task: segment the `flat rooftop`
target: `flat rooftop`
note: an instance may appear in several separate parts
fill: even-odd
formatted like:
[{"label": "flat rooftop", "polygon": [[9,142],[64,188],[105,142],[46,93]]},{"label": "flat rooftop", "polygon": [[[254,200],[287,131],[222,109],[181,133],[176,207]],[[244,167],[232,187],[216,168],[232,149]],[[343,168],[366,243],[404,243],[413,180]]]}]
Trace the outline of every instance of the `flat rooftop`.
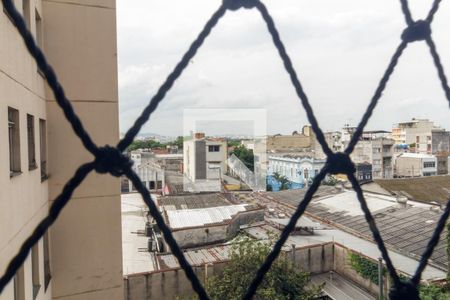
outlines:
[{"label": "flat rooftop", "polygon": [[146,215],[147,207],[143,201],[141,195],[138,193],[121,194],[122,236],[122,246],[123,268],[124,276],[132,274],[148,272],[155,270],[155,262],[153,254],[147,252],[147,244],[148,238],[142,234],[147,220]]}]

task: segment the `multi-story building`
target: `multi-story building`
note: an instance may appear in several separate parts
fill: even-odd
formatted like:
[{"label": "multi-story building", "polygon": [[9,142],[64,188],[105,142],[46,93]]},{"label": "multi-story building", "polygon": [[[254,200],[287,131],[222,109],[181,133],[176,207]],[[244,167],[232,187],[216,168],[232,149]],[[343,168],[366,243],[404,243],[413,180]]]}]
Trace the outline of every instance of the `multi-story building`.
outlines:
[{"label": "multi-story building", "polygon": [[392,137],[397,145],[403,144],[409,146],[416,153],[433,154],[438,152],[449,151],[450,149],[450,132],[437,126],[435,126],[433,122],[427,119],[416,119],[414,118],[410,121],[396,124],[392,130]]},{"label": "multi-story building", "polygon": [[195,133],[191,139],[184,141],[183,146],[183,164],[184,166],[183,170],[188,179],[194,182],[201,180],[216,180],[221,178],[227,172],[227,143],[225,139],[217,138],[206,138],[204,133]]},{"label": "multi-story building", "polygon": [[444,175],[449,174],[448,169],[449,171],[449,164],[450,152],[443,152],[435,155],[437,160],[437,175]]},{"label": "multi-story building", "polygon": [[395,164],[395,173],[396,177],[411,177],[430,176],[437,175],[437,160],[435,156],[425,154],[413,153],[404,153],[399,155],[396,159]]},{"label": "multi-story building", "polygon": [[431,132],[431,144],[432,154],[450,152],[450,132],[443,129],[433,129]]},{"label": "multi-story building", "polygon": [[354,150],[351,155],[352,160],[356,163],[368,163],[372,165],[372,175],[373,179],[386,179],[393,178],[393,150],[394,140],[382,137],[378,137],[370,140],[360,140],[356,145]]},{"label": "multi-story building", "polygon": [[361,183],[364,183],[372,181],[372,165],[369,163],[356,163],[355,166],[356,171],[355,174],[356,179]]},{"label": "multi-story building", "polygon": [[[40,221],[47,216],[50,206],[80,165],[93,159],[92,155],[82,146],[55,100],[54,95],[46,85],[43,73],[32,59],[15,27],[0,2],[0,116],[0,187],[0,273],[4,272],[7,265]],[[91,299],[123,299],[120,200],[120,186],[117,178],[92,174],[76,190],[55,223],[35,246],[22,266],[0,295],[0,300]],[[92,0],[88,2],[79,0],[65,1],[15,0],[15,4],[36,41],[46,54],[76,112],[96,143],[100,145],[117,143],[119,137],[115,15],[115,1]]]},{"label": "multi-story building", "polygon": [[338,131],[333,131],[329,132],[324,132],[324,135],[327,143],[331,150],[335,152],[340,152],[344,151],[342,141],[341,143],[342,132]]}]

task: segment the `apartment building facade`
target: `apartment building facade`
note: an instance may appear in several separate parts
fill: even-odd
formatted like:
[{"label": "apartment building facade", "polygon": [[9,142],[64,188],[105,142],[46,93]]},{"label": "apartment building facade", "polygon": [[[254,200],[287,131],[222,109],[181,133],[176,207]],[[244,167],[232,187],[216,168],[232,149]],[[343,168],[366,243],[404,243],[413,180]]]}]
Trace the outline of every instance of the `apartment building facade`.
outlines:
[{"label": "apartment building facade", "polygon": [[393,178],[393,168],[394,142],[392,139],[381,137],[376,137],[372,139],[361,140],[357,143],[354,150],[351,155],[352,160],[356,163],[368,163],[372,165],[372,179],[388,179]]},{"label": "apartment building facade", "polygon": [[392,130],[392,137],[394,140],[396,145],[408,145],[415,153],[432,154],[440,152],[446,152],[450,151],[450,133],[444,129],[434,125],[434,123],[427,119],[416,119],[414,118],[410,121],[396,124]]},{"label": "apartment building facade", "polygon": [[[0,112],[2,116],[0,124],[0,185],[2,189],[0,196],[0,268],[2,275],[10,260],[41,220],[46,217],[50,206],[80,165],[93,159],[75,135],[45,82],[44,76],[26,49],[21,37],[0,2]],[[121,248],[120,185],[117,178],[92,174],[79,187],[55,223],[33,249],[21,268],[0,295],[0,300],[91,299],[123,299],[123,288]],[[115,0],[93,0],[89,2],[79,0],[69,1],[13,0],[17,9],[23,16],[29,29],[57,74],[76,112],[96,143],[100,145],[116,143],[119,137],[115,15]]]},{"label": "apartment building facade", "polygon": [[222,175],[226,174],[227,168],[227,159],[228,155],[227,150],[227,143],[225,139],[212,139],[206,138],[204,133],[195,133],[191,139],[183,141],[183,171],[187,178],[193,182],[201,180],[215,180],[220,179]]}]

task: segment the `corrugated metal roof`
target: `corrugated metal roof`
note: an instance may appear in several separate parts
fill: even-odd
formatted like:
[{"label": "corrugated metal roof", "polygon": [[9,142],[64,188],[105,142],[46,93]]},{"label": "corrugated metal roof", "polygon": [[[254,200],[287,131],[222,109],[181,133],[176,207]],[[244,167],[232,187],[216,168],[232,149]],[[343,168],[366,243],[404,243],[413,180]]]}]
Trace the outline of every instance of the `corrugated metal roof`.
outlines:
[{"label": "corrugated metal roof", "polygon": [[[184,254],[186,258],[190,265],[194,266],[198,266],[203,265],[206,263],[213,263],[222,262],[228,260],[231,248],[231,245],[221,245],[216,247],[206,248],[201,248],[201,249],[185,251]],[[176,258],[171,254],[161,254],[163,255],[158,255],[158,259],[162,268],[178,268],[179,264]]]},{"label": "corrugated metal roof", "polygon": [[240,204],[238,205],[233,205],[195,209],[173,210],[167,210],[168,222],[172,229],[177,229],[189,227],[194,227],[217,223],[222,223],[227,220],[229,220],[238,213],[246,210],[247,204]]}]

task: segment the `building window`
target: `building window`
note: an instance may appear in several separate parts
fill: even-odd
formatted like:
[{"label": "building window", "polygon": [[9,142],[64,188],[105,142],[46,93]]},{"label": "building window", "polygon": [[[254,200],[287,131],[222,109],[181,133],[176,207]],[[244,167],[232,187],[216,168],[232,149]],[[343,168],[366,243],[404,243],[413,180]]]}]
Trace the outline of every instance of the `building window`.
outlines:
[{"label": "building window", "polygon": [[[40,15],[36,9],[35,12],[35,38],[37,46],[42,50],[43,48],[43,31],[42,20]],[[44,72],[40,69],[39,65],[37,68],[37,72],[41,75],[43,76]]]},{"label": "building window", "polygon": [[19,269],[14,277],[14,300],[25,300],[25,292],[24,273],[24,266],[22,265]]},{"label": "building window", "polygon": [[435,168],[435,162],[424,162],[423,165],[424,168]]},{"label": "building window", "polygon": [[41,119],[39,121],[40,145],[40,159],[41,177],[42,182],[48,178],[47,171],[47,151],[46,130],[46,121]]},{"label": "building window", "polygon": [[309,175],[309,170],[308,169],[304,169],[304,178],[307,179],[308,179]]},{"label": "building window", "polygon": [[39,242],[32,247],[31,259],[32,257],[32,266],[31,264],[32,271],[32,275],[33,295],[33,299],[37,299],[36,298],[39,292],[41,285],[40,286],[39,269],[39,253],[38,248]]},{"label": "building window", "polygon": [[220,150],[220,146],[218,145],[212,145],[208,146],[208,151],[211,152],[219,152]]},{"label": "building window", "polygon": [[[13,20],[10,14],[7,12],[5,7],[3,5],[3,10],[4,14],[8,17],[11,22],[13,22]],[[16,1],[13,0],[12,2],[14,3]]]},{"label": "building window", "polygon": [[44,269],[44,290],[46,291],[50,282],[51,278],[50,262],[49,243],[49,236],[48,231],[44,233],[43,240]]},{"label": "building window", "polygon": [[28,150],[28,164],[29,170],[33,170],[37,168],[35,152],[35,139],[34,116],[27,114],[27,130]]},{"label": "building window", "polygon": [[30,29],[31,18],[30,17],[30,0],[22,0],[22,7],[23,17],[25,22],[28,29]]},{"label": "building window", "polygon": [[10,169],[10,177],[16,176],[21,173],[20,150],[20,135],[19,118],[19,114],[18,110],[8,107],[8,119],[9,141],[9,147]]}]

